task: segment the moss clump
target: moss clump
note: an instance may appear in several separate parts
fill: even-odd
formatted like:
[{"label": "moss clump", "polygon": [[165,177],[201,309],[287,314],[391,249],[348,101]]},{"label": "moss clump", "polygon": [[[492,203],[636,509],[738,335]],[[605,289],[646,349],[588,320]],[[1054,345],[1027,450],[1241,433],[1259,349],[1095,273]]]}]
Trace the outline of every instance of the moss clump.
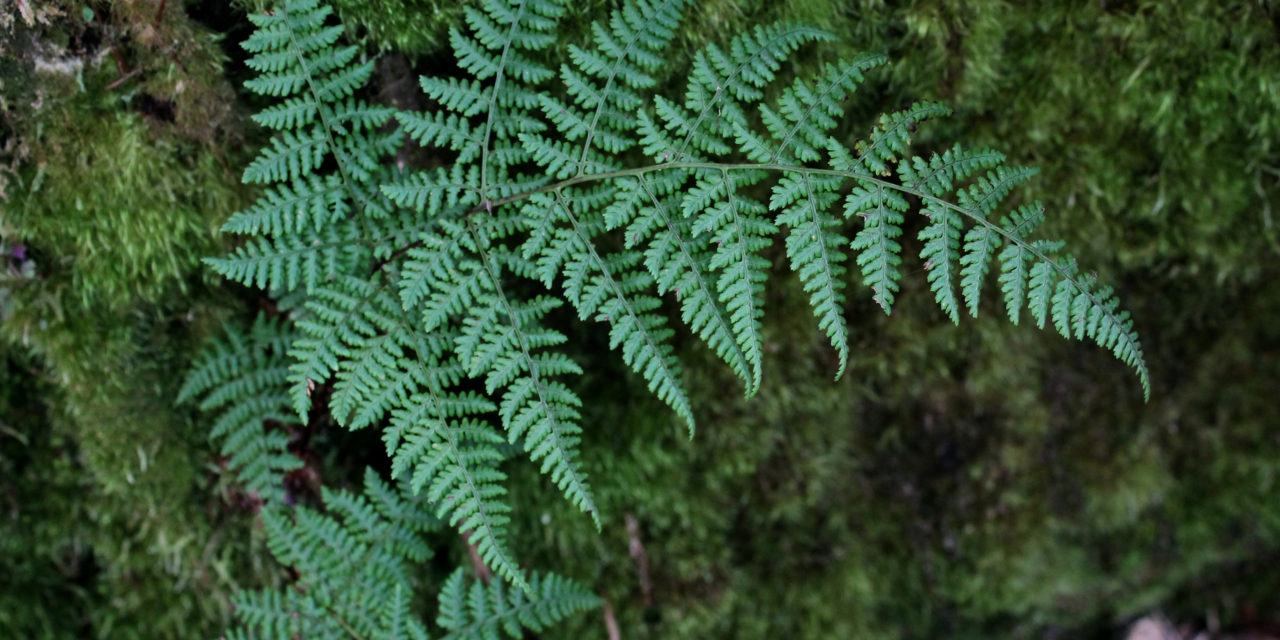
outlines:
[{"label": "moss clump", "polygon": [[[216,229],[232,211],[244,205],[246,195],[231,167],[237,163],[233,93],[223,73],[215,35],[188,20],[179,5],[169,7],[158,23],[152,3],[119,2],[92,12],[67,3],[50,23],[21,23],[8,51],[6,85],[18,88],[0,114],[10,171],[0,214],[0,348],[8,360],[39,381],[8,425],[27,445],[9,457],[25,471],[15,479],[15,519],[0,526],[17,531],[6,553],[25,547],[29,556],[13,561],[26,581],[4,585],[2,598],[65,602],[78,611],[64,616],[57,608],[12,607],[12,627],[57,637],[175,637],[217,630],[229,614],[228,596],[239,578],[252,579],[244,554],[249,537],[246,519],[219,512],[223,504],[203,466],[211,457],[203,434],[173,402],[179,378],[205,330],[225,316],[226,296],[211,288],[198,260],[221,249]],[[49,526],[28,527],[33,518]]]}]

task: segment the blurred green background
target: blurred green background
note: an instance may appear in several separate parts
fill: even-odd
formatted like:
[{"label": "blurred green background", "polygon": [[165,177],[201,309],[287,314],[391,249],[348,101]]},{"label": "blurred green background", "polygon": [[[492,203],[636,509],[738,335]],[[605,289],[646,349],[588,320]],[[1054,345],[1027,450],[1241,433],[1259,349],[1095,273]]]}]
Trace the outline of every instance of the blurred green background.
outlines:
[{"label": "blurred green background", "polygon": [[[695,441],[619,367],[599,327],[579,327],[580,394],[588,399],[582,452],[605,522],[600,534],[529,463],[508,463],[516,512],[511,541],[523,562],[582,580],[608,599],[625,638],[1115,638],[1138,616],[1157,611],[1194,629],[1280,632],[1280,407],[1272,395],[1280,378],[1280,244],[1273,207],[1280,199],[1280,7],[1271,2],[900,2],[812,0],[706,0],[689,10],[668,68],[667,91],[679,91],[690,52],[766,20],[798,20],[832,30],[840,43],[801,51],[795,73],[858,51],[883,51],[893,59],[856,96],[846,128],[849,141],[866,135],[875,114],[927,98],[947,102],[957,113],[920,129],[919,146],[990,145],[1043,172],[1021,196],[1047,204],[1050,236],[1062,237],[1085,266],[1115,284],[1143,339],[1154,383],[1150,404],[1127,369],[1096,348],[1009,323],[992,312],[954,328],[934,306],[922,268],[909,257],[899,305],[887,319],[859,283],[849,303],[854,358],[843,380],[779,251],[771,288],[765,385],[757,398],[742,400],[740,386],[698,345],[683,349],[700,425]],[[252,512],[221,479],[204,418],[172,403],[180,379],[205,338],[272,303],[214,279],[198,262],[230,244],[216,229],[255,196],[238,175],[264,134],[246,116],[260,106],[238,87],[248,75],[238,45],[260,0],[123,0],[87,2],[21,0],[0,9],[0,631],[5,638],[215,638],[228,619],[231,591],[280,581]],[[460,20],[460,4],[444,0],[335,0],[339,13],[368,55],[381,55],[374,92],[402,108],[422,107],[415,76],[453,69],[443,34]],[[312,446],[325,486],[352,486],[364,464],[385,465],[377,438],[318,424]],[[587,38],[586,24],[618,3],[590,0],[573,4],[561,46]],[[546,634],[550,638],[604,637],[603,617],[596,612]],[[464,546],[447,536],[439,544],[465,563]]]}]

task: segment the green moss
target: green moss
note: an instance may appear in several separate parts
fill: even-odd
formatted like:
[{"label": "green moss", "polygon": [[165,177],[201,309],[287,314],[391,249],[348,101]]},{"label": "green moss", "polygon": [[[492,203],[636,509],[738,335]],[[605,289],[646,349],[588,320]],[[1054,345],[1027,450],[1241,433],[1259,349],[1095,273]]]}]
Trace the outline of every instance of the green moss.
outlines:
[{"label": "green moss", "polygon": [[[26,89],[7,105],[2,118],[10,174],[0,216],[1,286],[0,347],[40,381],[9,426],[26,441],[20,456],[25,471],[13,479],[19,520],[1,525],[14,533],[0,563],[21,579],[0,589],[5,611],[15,612],[0,627],[24,630],[29,637],[172,637],[215,633],[230,614],[229,596],[240,580],[261,581],[264,568],[252,566],[249,519],[228,512],[205,467],[211,457],[204,434],[173,402],[179,377],[204,335],[224,318],[226,297],[210,288],[199,259],[221,249],[217,226],[246,199],[237,177],[232,93],[223,73],[214,35],[190,22],[176,5],[156,24],[154,5],[122,2],[97,13],[103,22],[84,23],[78,11],[50,24],[29,29],[10,62],[21,74],[5,83]],[[124,70],[108,49],[115,42]],[[50,604],[18,607],[23,600]]]}]

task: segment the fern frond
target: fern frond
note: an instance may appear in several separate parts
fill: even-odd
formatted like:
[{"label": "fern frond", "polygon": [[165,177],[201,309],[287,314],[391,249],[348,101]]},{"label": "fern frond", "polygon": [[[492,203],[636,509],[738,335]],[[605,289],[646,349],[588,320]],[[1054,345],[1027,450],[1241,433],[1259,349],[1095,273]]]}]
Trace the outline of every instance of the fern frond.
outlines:
[{"label": "fern frond", "polygon": [[437,624],[446,631],[445,640],[500,640],[502,632],[509,638],[522,638],[526,630],[537,633],[570,615],[597,607],[601,600],[570,580],[552,574],[540,575],[535,573],[529,579],[530,591],[508,589],[502,582],[494,581],[487,585],[477,582],[468,586],[460,568],[445,583],[440,594]]},{"label": "fern frond", "polygon": [[485,379],[487,394],[502,392],[499,415],[511,443],[522,442],[532,461],[542,461],[542,467],[570,501],[599,522],[590,487],[577,459],[579,397],[554,377],[582,373],[579,367],[562,354],[542,351],[566,341],[562,334],[539,327],[539,321],[557,302],[543,297],[524,304],[510,297],[502,283],[501,266],[513,257],[495,253],[491,241],[509,234],[513,230],[497,218],[486,225],[441,222],[440,233],[423,235],[420,245],[409,252],[400,284],[400,298],[405,307],[420,313],[427,331],[454,325],[463,328],[453,346],[468,376]]},{"label": "fern frond", "polygon": [[[950,111],[927,101],[881,116],[866,140],[850,145],[837,137],[850,93],[885,58],[874,54],[835,62],[775,93],[768,85],[798,47],[831,38],[824,31],[783,24],[759,27],[696,53],[683,98],[649,96],[687,0],[627,0],[558,66],[546,61],[563,0],[485,0],[463,9],[466,25],[449,33],[464,78],[422,78],[421,87],[437,107],[413,115],[366,103],[359,95],[374,65],[340,42],[342,29],[316,0],[287,0],[276,12],[251,16],[258,29],[246,42],[253,91],[280,99],[254,117],[275,135],[245,171],[244,181],[267,185],[262,198],[227,222],[225,230],[250,236],[245,245],[210,265],[229,278],[304,302],[289,313],[297,329],[265,325],[210,351],[181,394],[221,413],[213,431],[243,482],[263,494],[281,490],[279,475],[300,462],[284,453],[288,438],[263,423],[296,424],[312,412],[311,392],[328,384],[328,414],[347,428],[380,428],[400,489],[368,472],[363,495],[325,491],[326,512],[283,508],[283,494],[272,494],[263,516],[273,554],[300,577],[287,591],[243,594],[236,601],[245,627],[230,636],[424,638],[426,628],[409,614],[413,587],[409,565],[431,555],[420,534],[447,520],[502,580],[467,587],[457,572],[441,593],[439,624],[454,638],[516,636],[599,602],[564,579],[525,574],[507,547],[510,511],[501,463],[517,444],[567,498],[601,524],[579,448],[582,401],[564,380],[582,369],[560,350],[567,337],[551,326],[551,311],[567,300],[580,316],[609,323],[610,346],[693,431],[694,418],[659,296],[674,295],[683,321],[755,393],[763,378],[765,282],[772,267],[770,245],[785,230],[785,253],[844,372],[849,359],[845,272],[850,250],[875,301],[889,314],[900,290],[904,217],[924,214],[920,253],[935,300],[952,321],[978,313],[994,259],[1006,312],[1016,325],[1024,306],[1041,329],[1048,322],[1066,338],[1091,339],[1137,371],[1146,394],[1150,383],[1133,323],[1114,294],[1052,242],[1032,236],[1044,213],[1037,203],[1000,214],[1002,204],[1034,171],[1009,167],[1000,153],[956,147],[937,154],[915,153],[910,138],[917,124]],[[391,167],[403,132],[438,155],[444,166],[402,173]],[[637,147],[656,164],[631,168],[624,161]],[[863,219],[851,242],[844,223]],[[564,92],[547,92],[545,85],[558,76]]]},{"label": "fern frond", "polygon": [[[966,232],[960,264],[962,296],[971,316],[977,317],[981,289],[995,251],[1000,248],[1002,240],[995,227],[983,225],[976,225]],[[984,219],[1016,185],[1036,175],[1036,170],[1028,168],[1008,168],[1000,165],[993,171],[981,177],[967,189],[961,189],[958,193],[958,202],[961,207],[970,211],[974,216]]]},{"label": "fern frond", "polygon": [[408,562],[422,560],[427,549],[420,533],[431,528],[416,517],[400,518],[401,514],[413,514],[411,498],[388,487],[377,475],[369,470],[363,495],[325,490],[324,499],[330,513],[319,513],[303,506],[292,511],[272,510],[263,511],[263,523],[273,557],[296,572],[297,582],[282,592],[270,590],[238,593],[233,600],[241,629],[233,630],[232,637],[287,638],[381,638],[426,637],[420,621],[409,618],[407,603],[413,587]]},{"label": "fern frond", "polygon": [[339,177],[307,175],[269,190],[252,208],[238,212],[221,228],[226,232],[249,235],[289,235],[301,233],[305,229],[319,230],[334,221],[343,219],[351,213],[345,198],[346,192]]},{"label": "fern frond", "polygon": [[[288,367],[287,350],[294,337],[292,330],[278,321],[271,321],[260,315],[246,334],[230,326],[224,339],[212,342],[204,351],[186,378],[178,396],[178,402],[182,403],[203,396],[199,407],[204,411],[220,410],[210,434],[210,439],[221,442],[220,450],[236,480],[246,491],[272,505],[285,503],[284,475],[301,467],[303,461],[287,452],[289,437],[280,429],[300,425],[290,412],[286,384]],[[280,426],[275,429],[269,427],[273,423]]]},{"label": "fern frond", "polygon": [[613,13],[607,26],[597,22],[592,25],[594,49],[584,49],[570,45],[568,54],[574,66],[562,65],[560,75],[574,105],[563,105],[549,98],[542,101],[543,111],[571,143],[582,139],[576,161],[570,160],[577,176],[595,167],[608,168],[617,164],[608,158],[636,144],[634,132],[638,126],[632,114],[644,102],[634,90],[652,87],[656,80],[649,74],[662,65],[661,52],[675,36],[686,0],[641,0]]},{"label": "fern frond", "polygon": [[472,309],[464,321],[462,335],[457,342],[458,355],[473,377],[484,374],[486,389],[490,394],[505,387],[498,412],[511,442],[523,441],[532,462],[542,461],[541,471],[549,476],[571,503],[590,515],[599,529],[600,521],[588,480],[578,461],[579,426],[581,399],[570,389],[552,377],[583,372],[579,366],[561,353],[538,351],[567,341],[562,333],[540,327],[538,322],[560,302],[551,298],[537,298],[524,304],[512,300],[502,287],[497,263],[481,247],[480,258],[490,294]]},{"label": "fern frond", "polygon": [[[372,73],[372,62],[355,63],[357,48],[336,46],[343,30],[340,25],[325,26],[332,11],[313,0],[287,0],[271,14],[254,14],[251,18],[259,28],[242,46],[253,55],[245,63],[259,75],[245,85],[255,92],[285,99],[254,117],[260,124],[279,131],[244,172],[245,183],[277,184],[250,209],[235,215],[224,230],[257,236],[226,259],[206,261],[225,277],[274,291],[311,288],[335,274],[353,272],[362,258],[359,239],[370,230],[354,221],[358,213],[374,218],[386,217],[389,210],[376,185],[385,176],[384,160],[394,154],[401,139],[397,130],[382,131],[395,110],[371,105],[352,96]],[[331,157],[336,171],[324,176],[317,174]]]},{"label": "fern frond", "polygon": [[503,502],[505,476],[496,466],[503,456],[492,446],[502,440],[479,416],[495,409],[491,402],[473,393],[454,393],[446,390],[457,384],[463,370],[446,359],[447,336],[419,332],[390,286],[373,280],[345,277],[317,290],[307,304],[309,315],[298,322],[306,337],[297,341],[293,353],[299,362],[292,368],[293,398],[299,413],[308,410],[311,389],[334,377],[334,390],[330,405],[332,413],[349,428],[360,428],[391,415],[391,425],[384,435],[395,474],[412,473],[412,491],[425,491],[438,516],[469,535],[489,567],[510,580],[518,577],[517,565],[506,550],[504,538],[510,507]]},{"label": "fern frond", "polygon": [[680,105],[659,97],[655,99],[657,121],[642,113],[640,131],[645,152],[660,162],[698,158],[690,152],[723,155],[731,150],[732,123],[746,124],[743,105],[759,101],[763,97],[762,88],[772,80],[783,59],[802,45],[810,42],[831,40],[832,36],[826,32],[808,27],[778,23],[757,28],[734,37],[727,52],[712,44],[695,55],[691,77],[684,104]]},{"label": "fern frond", "polygon": [[271,140],[271,146],[261,151],[258,157],[245,169],[243,181],[247,183],[270,183],[296,179],[303,175],[309,175],[319,166],[328,150],[326,133],[319,126],[298,136],[290,130]]},{"label": "fern frond", "polygon": [[847,256],[841,250],[850,243],[839,231],[840,221],[829,213],[831,206],[839,200],[838,190],[843,181],[829,176],[785,175],[775,186],[768,208],[781,212],[777,220],[781,226],[790,229],[786,241],[786,251],[792,270],[798,273],[804,288],[810,295],[810,303],[819,321],[819,327],[828,337],[839,358],[838,378],[844,373],[849,354],[847,325],[843,311],[845,300],[844,262]]},{"label": "fern frond", "polygon": [[900,271],[902,247],[897,240],[902,234],[901,226],[905,219],[902,213],[909,209],[908,202],[897,192],[882,185],[864,182],[852,190],[846,201],[845,217],[862,217],[865,226],[855,237],[850,247],[859,252],[857,259],[865,282],[874,294],[873,299],[888,315],[891,311],[902,275]]},{"label": "fern frond", "polygon": [[420,506],[410,501],[382,480],[372,468],[366,468],[364,475],[365,492],[361,494],[342,492],[331,492],[325,496],[325,505],[330,514],[338,516],[345,528],[379,549],[414,562],[424,562],[434,554],[420,534],[439,528],[439,521],[433,518],[423,518]]},{"label": "fern frond", "polygon": [[428,640],[429,636],[425,627],[412,613],[410,606],[410,591],[402,585],[397,584],[390,599],[384,603],[381,613],[379,633],[373,640]]},{"label": "fern frond", "polygon": [[865,144],[860,144],[857,162],[842,163],[836,162],[837,169],[852,170],[859,163],[874,175],[889,175],[888,165],[906,156],[910,142],[910,136],[918,124],[928,119],[950,115],[951,109],[944,105],[928,102],[919,102],[904,110],[883,114]]},{"label": "fern frond", "polygon": [[268,291],[289,291],[301,287],[312,289],[338,274],[351,271],[369,255],[357,226],[352,224],[330,226],[322,231],[305,230],[303,234],[278,236],[274,238],[256,237],[224,258],[207,258],[203,261],[222,276],[239,283]]},{"label": "fern frond", "polygon": [[919,258],[924,261],[928,279],[938,305],[954,323],[958,324],[959,320],[957,299],[953,283],[958,267],[960,237],[962,226],[960,215],[952,209],[932,204],[926,205],[925,214],[931,221],[919,234],[919,238],[924,244]]},{"label": "fern frond", "polygon": [[882,55],[865,54],[855,59],[826,65],[822,72],[811,80],[799,77],[778,99],[779,109],[775,111],[766,105],[761,107],[761,118],[774,141],[768,142],[760,141],[745,128],[739,128],[739,142],[747,156],[758,162],[795,164],[821,161],[824,151],[831,146],[830,132],[837,126],[844,111],[843,103],[853,94],[867,71],[884,64],[888,59]]},{"label": "fern frond", "polygon": [[435,507],[437,516],[448,521],[468,538],[488,567],[504,578],[522,586],[518,566],[506,548],[505,539],[510,507],[503,501],[506,491],[502,484],[507,476],[496,467],[503,457],[494,445],[503,441],[496,431],[484,421],[470,416],[492,411],[492,403],[472,394],[448,394],[434,385],[428,385],[427,389],[394,412],[388,436],[395,434],[388,442],[388,452],[393,456],[393,473],[411,473],[410,485],[415,492],[425,489],[427,498]]}]

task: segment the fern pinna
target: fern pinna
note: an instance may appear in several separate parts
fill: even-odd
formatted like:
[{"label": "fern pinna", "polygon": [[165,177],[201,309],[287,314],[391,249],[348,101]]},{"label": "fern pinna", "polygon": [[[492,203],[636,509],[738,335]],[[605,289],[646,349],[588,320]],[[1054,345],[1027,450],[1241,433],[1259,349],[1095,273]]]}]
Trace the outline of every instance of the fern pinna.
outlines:
[{"label": "fern pinna", "polygon": [[[823,30],[783,23],[759,27],[696,53],[682,98],[649,95],[687,3],[683,0],[630,0],[593,29],[590,47],[568,46],[568,60],[555,69],[545,64],[564,0],[486,0],[464,10],[467,30],[451,30],[450,42],[465,76],[420,79],[435,109],[411,114],[369,104],[357,97],[372,68],[353,48],[336,46],[341,30],[314,0],[290,0],[269,14],[251,16],[260,29],[244,44],[259,75],[248,88],[282,100],[256,117],[278,134],[245,173],[246,181],[272,185],[256,205],[232,218],[225,230],[250,236],[240,250],[209,263],[228,278],[278,294],[305,296],[305,312],[297,316],[289,379],[294,408],[305,418],[315,385],[332,384],[329,412],[348,428],[381,427],[394,467],[426,494],[437,516],[464,531],[496,573],[520,588],[532,590],[504,542],[507,511],[497,449],[504,440],[523,449],[575,505],[601,523],[578,449],[581,401],[571,384],[580,367],[556,347],[569,339],[547,323],[549,311],[567,302],[581,317],[607,324],[611,346],[693,432],[694,414],[672,342],[680,323],[706,343],[753,393],[762,383],[764,294],[776,238],[809,296],[816,322],[839,356],[838,377],[848,364],[848,271],[859,271],[874,303],[889,314],[900,290],[905,215],[925,215],[920,254],[937,304],[955,322],[963,310],[974,316],[993,269],[1010,319],[1017,324],[1025,308],[1039,327],[1049,322],[1064,336],[1096,341],[1134,369],[1149,395],[1148,373],[1133,324],[1111,290],[1080,270],[1059,243],[1032,237],[1044,214],[1038,203],[1002,212],[999,204],[1034,171],[1006,165],[997,151],[959,147],[928,155],[912,154],[910,136],[919,122],[949,113],[944,106],[925,102],[881,116],[864,140],[852,146],[836,135],[848,97],[885,58],[872,54],[825,66],[816,76],[771,89],[785,59],[800,48],[832,38]],[[404,135],[443,161],[434,169],[401,171],[390,162]],[[679,305],[678,323],[661,309],[664,296]]]}]

